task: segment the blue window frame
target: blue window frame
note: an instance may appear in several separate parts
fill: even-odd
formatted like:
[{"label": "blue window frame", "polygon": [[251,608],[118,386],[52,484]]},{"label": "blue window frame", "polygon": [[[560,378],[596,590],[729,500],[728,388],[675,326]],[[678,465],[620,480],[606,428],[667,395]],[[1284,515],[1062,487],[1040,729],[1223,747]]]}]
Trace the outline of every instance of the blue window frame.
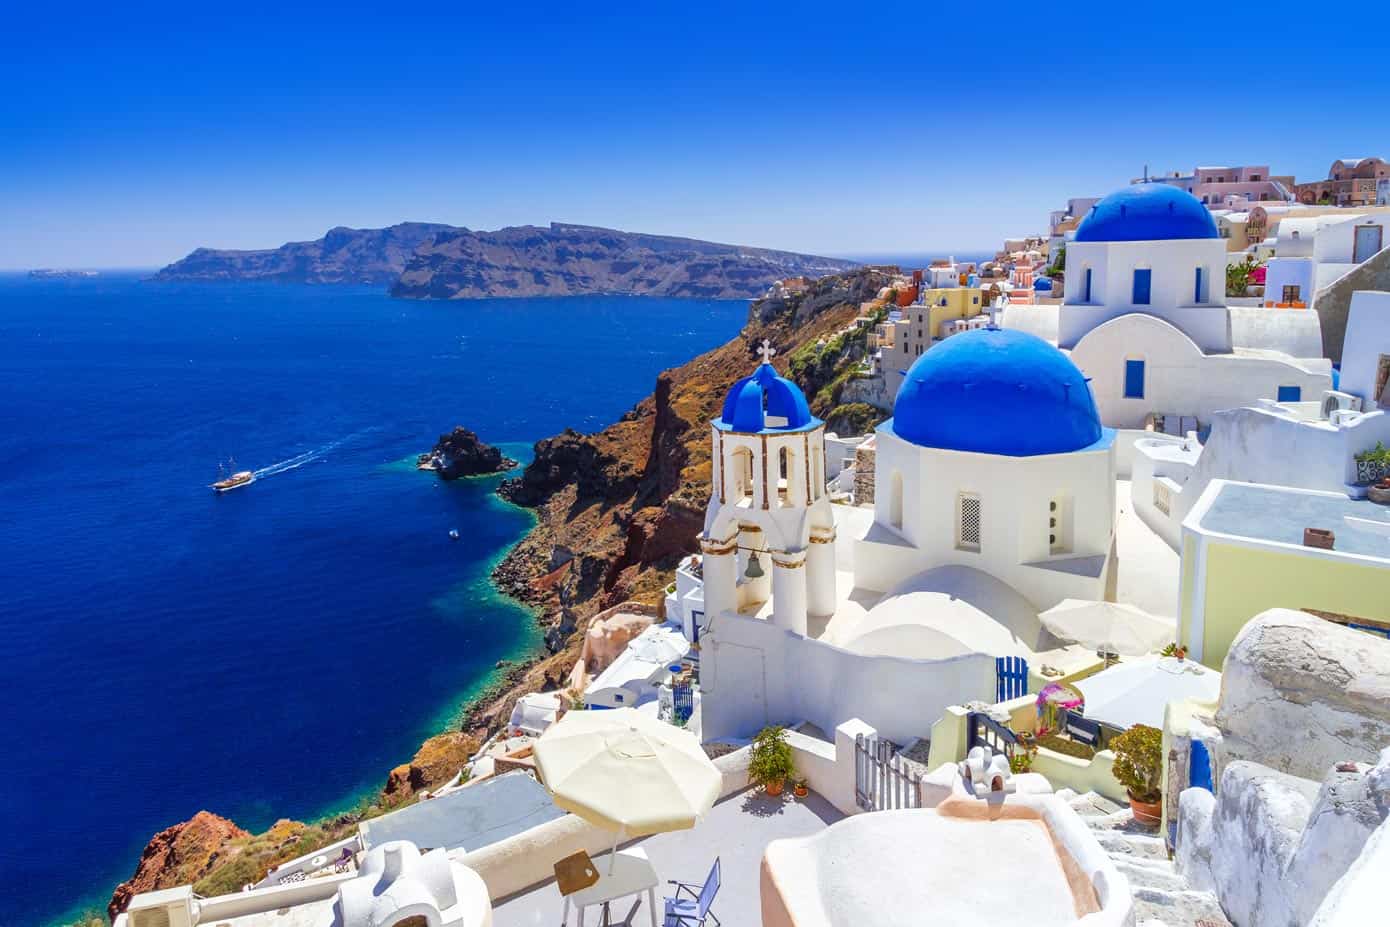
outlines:
[{"label": "blue window frame", "polygon": [[1092,290],[1093,272],[1091,268],[1085,268],[1083,304],[1092,302]]},{"label": "blue window frame", "polygon": [[1148,305],[1151,301],[1151,293],[1152,271],[1148,269],[1135,269],[1133,280],[1132,302],[1136,305]]},{"label": "blue window frame", "polygon": [[1281,403],[1290,402],[1301,402],[1301,387],[1297,386],[1279,386],[1277,393],[1277,401]]},{"label": "blue window frame", "polygon": [[1200,267],[1195,268],[1194,287],[1194,294],[1193,299],[1194,303],[1202,303],[1202,297],[1203,269]]},{"label": "blue window frame", "polygon": [[1145,364],[1144,360],[1125,360],[1125,375],[1124,398],[1135,398],[1140,399],[1144,398]]}]

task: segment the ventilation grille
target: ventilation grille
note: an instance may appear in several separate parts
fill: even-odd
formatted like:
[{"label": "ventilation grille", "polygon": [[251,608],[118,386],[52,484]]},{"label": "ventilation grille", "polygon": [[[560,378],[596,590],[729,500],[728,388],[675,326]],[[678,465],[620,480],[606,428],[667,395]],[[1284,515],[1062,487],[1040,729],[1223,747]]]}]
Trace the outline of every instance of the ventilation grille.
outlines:
[{"label": "ventilation grille", "polygon": [[968,550],[979,550],[980,546],[981,520],[981,501],[979,497],[974,495],[961,495],[959,499],[958,538],[958,547]]}]

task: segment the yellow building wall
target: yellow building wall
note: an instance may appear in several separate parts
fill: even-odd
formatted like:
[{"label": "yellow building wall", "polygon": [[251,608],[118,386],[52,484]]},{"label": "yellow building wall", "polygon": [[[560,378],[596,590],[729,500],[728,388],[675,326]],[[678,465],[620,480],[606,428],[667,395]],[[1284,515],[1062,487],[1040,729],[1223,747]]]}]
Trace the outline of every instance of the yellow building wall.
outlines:
[{"label": "yellow building wall", "polygon": [[1270,550],[1209,542],[1207,548],[1204,600],[1203,663],[1219,670],[1236,634],[1253,617],[1269,608],[1314,609],[1367,618],[1390,620],[1390,569],[1346,561]]},{"label": "yellow building wall", "polygon": [[[929,329],[927,336],[933,339],[940,337],[940,326],[945,322],[976,317],[985,308],[983,290],[979,288],[953,287],[955,288],[930,288],[923,291],[922,301],[929,309],[928,319]],[[939,305],[944,297],[946,305]]]}]

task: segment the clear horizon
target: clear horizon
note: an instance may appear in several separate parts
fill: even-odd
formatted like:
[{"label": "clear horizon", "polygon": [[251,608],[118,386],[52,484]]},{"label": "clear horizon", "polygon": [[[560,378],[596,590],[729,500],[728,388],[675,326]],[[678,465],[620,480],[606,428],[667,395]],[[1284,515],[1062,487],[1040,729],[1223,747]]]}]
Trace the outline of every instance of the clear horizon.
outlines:
[{"label": "clear horizon", "polygon": [[1368,117],[1390,79],[1361,65],[1384,50],[1374,29],[1339,36],[1338,46],[1300,45],[1292,67],[1280,55],[1252,73],[1250,42],[1297,38],[1272,24],[1296,21],[1297,8],[1265,8],[1248,33],[1182,17],[1131,18],[1105,6],[1074,5],[1010,29],[967,10],[950,19],[918,6],[879,4],[868,17],[830,6],[755,10],[717,3],[671,13],[644,6],[582,13],[566,7],[416,14],[334,4],[323,11],[156,9],[15,9],[0,43],[0,76],[22,91],[0,101],[0,268],[150,268],[179,259],[197,247],[260,249],[321,237],[331,226],[378,227],[402,221],[435,221],[481,229],[564,221],[833,256],[994,250],[1005,237],[1040,231],[1068,197],[1105,194],[1144,172],[1187,171],[1199,163],[1268,164],[1273,173],[1319,180],[1336,157],[1390,155],[1390,126]]}]

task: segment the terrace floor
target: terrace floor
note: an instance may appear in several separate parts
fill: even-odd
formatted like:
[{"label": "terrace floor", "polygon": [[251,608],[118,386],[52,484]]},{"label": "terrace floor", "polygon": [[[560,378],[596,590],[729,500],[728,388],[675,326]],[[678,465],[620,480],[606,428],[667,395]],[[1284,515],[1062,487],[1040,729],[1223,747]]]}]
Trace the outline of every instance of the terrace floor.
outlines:
[{"label": "terrace floor", "polygon": [[[845,816],[814,792],[807,799],[794,799],[789,791],[772,800],[760,790],[750,789],[719,802],[695,829],[651,836],[626,845],[643,847],[662,882],[657,891],[658,906],[669,879],[701,883],[717,856],[722,860],[722,886],[711,911],[729,926],[760,924],[760,866],[765,846],[774,839],[812,835]],[[562,900],[553,880],[494,904],[494,927],[556,927],[562,910]],[[645,927],[650,923],[644,895],[615,902],[612,907],[613,923]],[[598,922],[598,911],[588,912],[588,923]],[[605,862],[605,854],[595,858],[601,869]]]}]

